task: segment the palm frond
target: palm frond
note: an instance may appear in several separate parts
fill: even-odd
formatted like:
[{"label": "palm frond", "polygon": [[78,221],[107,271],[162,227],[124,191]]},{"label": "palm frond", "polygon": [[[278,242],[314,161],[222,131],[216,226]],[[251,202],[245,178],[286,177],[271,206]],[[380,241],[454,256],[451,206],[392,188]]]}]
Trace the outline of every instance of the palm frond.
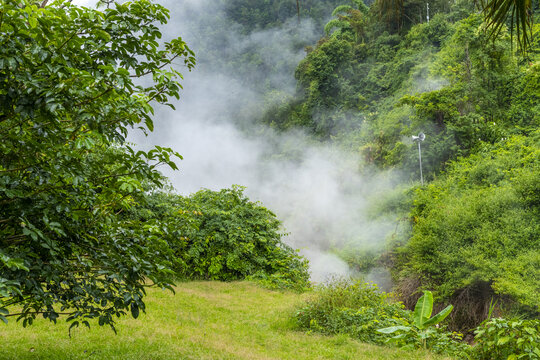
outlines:
[{"label": "palm frond", "polygon": [[517,41],[522,52],[526,52],[531,43],[532,37],[533,18],[532,13],[532,4],[531,0],[491,0],[483,4],[483,9],[487,22],[487,26],[490,31],[489,35],[492,39],[498,35],[509,16],[511,24],[511,37],[514,38],[514,27],[517,37]]}]

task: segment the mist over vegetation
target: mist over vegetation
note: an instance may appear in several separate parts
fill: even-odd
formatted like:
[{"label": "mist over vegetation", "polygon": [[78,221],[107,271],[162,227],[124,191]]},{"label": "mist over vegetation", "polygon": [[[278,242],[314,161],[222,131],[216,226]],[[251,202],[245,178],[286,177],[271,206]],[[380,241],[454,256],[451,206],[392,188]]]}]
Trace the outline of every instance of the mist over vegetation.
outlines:
[{"label": "mist over vegetation", "polygon": [[[469,1],[404,1],[318,0],[292,1],[206,0],[107,2],[94,9],[95,1],[49,2],[4,0],[0,8],[0,197],[0,321],[15,317],[27,327],[40,315],[54,322],[64,314],[75,328],[93,319],[114,328],[115,318],[129,312],[136,319],[145,309],[145,288],[154,285],[171,289],[175,280],[252,280],[267,287],[302,292],[334,275],[356,277],[361,281],[339,280],[317,288],[314,297],[293,316],[301,329],[329,334],[347,334],[378,345],[392,340],[400,347],[430,349],[453,356],[483,359],[525,355],[539,359],[540,267],[540,59],[537,25],[527,16],[538,14],[537,4],[524,10],[513,4],[508,18]],[[433,326],[446,318],[449,328],[477,337],[475,351],[461,343],[462,335]],[[383,294],[362,280],[375,281],[395,295]],[[528,19],[515,29],[515,21],[526,14]]]},{"label": "mist over vegetation", "polygon": [[[158,109],[156,131],[145,138],[134,138],[138,144],[165,144],[184,154],[180,172],[165,172],[178,192],[186,194],[205,188],[218,190],[238,183],[247,187],[246,193],[275,211],[289,234],[284,240],[311,259],[313,279],[322,279],[328,271],[344,274],[388,267],[406,299],[423,286],[440,289],[441,301],[499,282],[494,275],[480,275],[484,270],[464,267],[462,271],[473,276],[458,275],[459,281],[424,279],[426,268],[416,262],[427,261],[440,271],[448,271],[414,245],[422,237],[418,224],[426,213],[420,199],[432,199],[431,186],[443,186],[448,166],[475,154],[496,151],[514,136],[526,136],[538,126],[538,84],[535,42],[524,60],[505,28],[495,40],[483,28],[483,20],[470,2],[430,2],[430,22],[423,3],[405,3],[401,19],[381,1],[366,5],[359,1],[303,2],[299,20],[293,2],[185,1],[164,4],[173,11],[164,37],[183,36],[197,52],[198,68],[186,76],[178,112]],[[433,184],[426,189],[418,188],[418,152],[410,137],[423,131],[428,136],[422,147],[424,177]],[[442,247],[431,256],[450,256],[458,261],[465,256],[444,254],[465,236],[460,232],[434,238]],[[531,217],[531,231],[524,239],[525,248],[534,252],[539,237],[534,209],[522,202],[520,206]],[[494,228],[491,222],[503,217],[504,210],[495,210],[494,218],[473,217],[470,228]],[[490,300],[502,288],[496,285],[482,296],[477,313],[485,313]],[[479,230],[471,241],[481,244],[489,232]],[[511,237],[521,232],[507,229],[496,237]],[[460,218],[463,207],[451,210]],[[481,158],[470,157],[481,163],[473,166],[484,168]],[[461,182],[471,183],[468,172]],[[539,285],[533,281],[531,291],[535,292]]]},{"label": "mist over vegetation", "polygon": [[[183,112],[162,115],[164,138],[158,132],[152,135],[155,142],[165,141],[185,155],[182,175],[171,175],[171,180],[179,191],[193,191],[201,187],[217,189],[237,183],[247,186],[247,194],[275,211],[290,234],[285,240],[309,257],[316,280],[322,278],[317,269],[323,268],[343,274],[355,269],[363,271],[388,265],[406,299],[423,286],[439,290],[440,299],[456,299],[460,293],[474,293],[486,286],[492,289],[480,296],[475,313],[484,314],[496,293],[510,295],[511,287],[498,285],[500,279],[475,259],[472,269],[461,260],[483,255],[481,250],[457,246],[470,255],[449,253],[455,241],[463,243],[464,232],[447,229],[433,240],[440,244],[440,250],[416,248],[416,238],[428,241],[418,225],[427,214],[419,199],[436,199],[427,190],[444,184],[448,165],[458,162],[476,161],[478,167],[488,166],[476,154],[495,151],[516,136],[526,136],[538,126],[537,64],[534,45],[525,59],[517,51],[506,29],[493,41],[483,29],[483,20],[470,2],[430,3],[430,22],[422,4],[407,3],[398,27],[393,20],[398,14],[384,13],[382,1],[367,7],[360,2],[336,2],[328,12],[310,12],[309,6],[320,10],[323,4],[305,4],[299,22],[295,12],[279,1],[262,4],[235,2],[214,6],[210,17],[206,2],[173,5],[173,11],[199,47],[200,68],[187,78]],[[472,217],[468,226],[479,231],[469,240],[479,245],[494,236],[502,242],[516,243],[516,236],[522,239],[522,255],[532,250],[529,269],[533,269],[538,243],[538,225],[534,206],[514,202],[523,214],[518,216],[531,231],[522,236],[517,223],[495,236],[485,230],[507,216],[502,209],[494,210],[494,218]],[[453,272],[434,256],[454,258],[453,269],[461,269],[456,282],[434,278],[420,262],[426,261],[444,274]],[[424,189],[418,187],[418,152],[410,137],[423,131],[428,136],[422,147],[424,176],[433,184]],[[472,201],[459,201],[460,207],[445,211],[451,200],[446,199],[438,210],[444,224],[449,224],[443,212],[448,211],[462,219]],[[523,275],[522,281],[531,284],[531,294],[538,290],[537,275]],[[535,311],[536,306],[517,293],[511,299]],[[515,253],[507,246],[502,247],[511,258]],[[494,260],[500,266],[507,254]],[[485,191],[496,191],[492,181]],[[470,183],[469,173],[460,182]]]},{"label": "mist over vegetation", "polygon": [[[361,174],[357,171],[361,160],[357,155],[348,153],[331,144],[325,144],[312,139],[301,128],[288,132],[278,132],[259,121],[271,106],[296,97],[295,67],[305,55],[304,47],[315,42],[323,33],[320,19],[314,19],[303,13],[299,23],[295,12],[264,24],[258,23],[257,17],[242,17],[243,23],[238,23],[230,14],[232,6],[205,1],[165,3],[172,11],[165,36],[174,37],[177,33],[194,46],[198,61],[197,69],[187,75],[184,84],[185,91],[178,104],[178,111],[165,111],[157,115],[159,124],[149,137],[134,139],[138,143],[150,143],[170,146],[183,155],[182,171],[166,173],[177,191],[186,194],[205,188],[216,190],[238,184],[246,186],[246,194],[271,208],[283,222],[285,231],[289,234],[285,239],[288,244],[300,250],[311,262],[312,279],[321,281],[330,273],[349,275],[351,271],[345,261],[334,254],[334,250],[346,247],[358,248],[364,246],[371,251],[381,248],[388,233],[396,228],[391,215],[375,219],[368,213],[367,203],[380,192],[384,192],[399,181],[399,176],[380,173]],[[327,7],[326,18],[331,13],[332,5],[319,3],[313,7]]]}]

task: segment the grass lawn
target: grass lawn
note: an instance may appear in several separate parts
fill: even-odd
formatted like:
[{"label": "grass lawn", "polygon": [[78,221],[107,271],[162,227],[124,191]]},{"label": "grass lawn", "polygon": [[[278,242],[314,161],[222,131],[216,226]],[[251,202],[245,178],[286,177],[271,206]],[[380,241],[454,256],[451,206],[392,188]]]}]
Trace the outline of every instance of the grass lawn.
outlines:
[{"label": "grass lawn", "polygon": [[38,319],[32,326],[24,328],[13,320],[7,326],[0,322],[0,359],[208,359],[410,359],[444,359],[426,352],[408,352],[397,349],[363,344],[344,336],[327,337],[294,331],[288,316],[291,310],[306,295],[268,291],[247,282],[224,283],[214,282],[191,282],[179,284],[176,295],[168,291],[151,289],[147,298],[147,314],[143,314],[136,320],[126,316],[117,321],[118,336],[109,328],[92,323],[91,329],[82,327],[72,330],[71,340],[68,335],[68,325],[62,321],[55,325],[44,319]]}]

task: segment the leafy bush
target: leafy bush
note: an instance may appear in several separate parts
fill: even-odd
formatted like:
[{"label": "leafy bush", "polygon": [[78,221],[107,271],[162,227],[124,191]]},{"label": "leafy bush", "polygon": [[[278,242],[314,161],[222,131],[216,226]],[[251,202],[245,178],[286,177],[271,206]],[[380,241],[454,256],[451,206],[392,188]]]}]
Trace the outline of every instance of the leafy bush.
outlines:
[{"label": "leafy bush", "polygon": [[475,330],[475,339],[476,343],[471,354],[472,359],[484,360],[493,359],[540,359],[540,321],[536,320],[508,320],[500,318],[495,318],[486,322]]},{"label": "leafy bush", "polygon": [[138,214],[160,229],[159,231],[169,244],[179,261],[175,270],[180,279],[236,280],[250,278],[272,288],[291,288],[300,290],[309,287],[308,261],[298,255],[297,251],[282,242],[282,235],[279,231],[281,223],[272,212],[258,203],[250,201],[243,193],[244,188],[235,186],[230,189],[224,189],[220,191],[202,190],[188,197],[162,193],[152,195],[147,206],[147,212]]},{"label": "leafy bush", "polygon": [[[540,304],[538,296],[540,268],[539,237],[540,229],[538,180],[537,176],[540,168],[540,133],[536,131],[528,136],[513,136],[500,145],[454,163],[444,178],[418,190],[413,211],[411,215],[414,226],[412,238],[404,250],[398,264],[403,281],[411,275],[423,280],[420,286],[436,289],[440,298],[451,299],[465,289],[481,288],[484,283],[489,291],[470,291],[468,299],[461,304],[452,300],[458,313],[461,306],[468,306],[472,303],[489,300],[494,293],[511,299],[522,307],[535,311],[540,311]],[[474,327],[484,318],[477,318],[475,323],[465,324]],[[470,314],[462,319],[476,316]]]},{"label": "leafy bush", "polygon": [[[460,343],[461,335],[456,333],[449,333],[442,328],[432,327],[425,331],[420,331],[424,322],[414,321],[418,316],[424,319],[429,306],[419,307],[425,309],[422,314],[415,316],[400,303],[393,301],[391,295],[378,290],[377,285],[356,281],[338,279],[318,287],[313,298],[295,312],[295,318],[298,328],[309,331],[314,331],[329,335],[338,334],[347,334],[361,341],[380,345],[391,342],[401,347],[408,348],[428,348],[436,352],[457,356],[462,356],[467,350],[467,345]],[[394,336],[390,334],[394,332],[376,331],[385,328],[406,329],[415,330]],[[429,320],[434,324],[442,320],[449,312],[448,308]]]},{"label": "leafy bush", "polygon": [[375,330],[385,326],[406,325],[410,324],[409,314],[401,304],[390,301],[390,295],[379,291],[376,285],[362,282],[338,279],[319,286],[315,291],[315,295],[304,306],[297,310],[295,315],[298,327],[303,330],[320,332],[324,334],[348,334],[364,342],[379,344],[385,343],[387,335],[379,333]]}]

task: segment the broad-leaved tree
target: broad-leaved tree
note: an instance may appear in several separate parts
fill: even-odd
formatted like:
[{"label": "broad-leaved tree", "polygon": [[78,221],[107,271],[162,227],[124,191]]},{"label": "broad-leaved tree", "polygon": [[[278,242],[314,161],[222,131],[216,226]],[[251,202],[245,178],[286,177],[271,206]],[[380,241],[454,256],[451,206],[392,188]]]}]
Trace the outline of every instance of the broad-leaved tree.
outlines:
[{"label": "broad-leaved tree", "polygon": [[100,325],[114,323],[113,318],[130,311],[135,318],[144,308],[144,288],[153,284],[170,285],[172,256],[167,245],[152,228],[134,220],[120,220],[120,214],[143,199],[145,192],[162,187],[163,179],[157,169],[162,163],[177,168],[172,159],[176,154],[169,149],[158,147],[147,152],[133,150],[125,141],[129,128],[139,127],[144,130],[153,130],[152,105],[168,103],[170,97],[179,97],[181,74],[172,66],[179,63],[189,70],[196,64],[193,53],[180,38],[160,43],[161,33],[158,26],[168,21],[168,10],[148,0],[112,4],[103,11],[74,6],[68,1],[39,2],[30,0],[1,0],[0,8],[0,320],[6,321],[13,316],[29,325],[39,313],[53,322],[64,313],[75,327],[81,322],[88,326],[87,318],[97,318]]}]

